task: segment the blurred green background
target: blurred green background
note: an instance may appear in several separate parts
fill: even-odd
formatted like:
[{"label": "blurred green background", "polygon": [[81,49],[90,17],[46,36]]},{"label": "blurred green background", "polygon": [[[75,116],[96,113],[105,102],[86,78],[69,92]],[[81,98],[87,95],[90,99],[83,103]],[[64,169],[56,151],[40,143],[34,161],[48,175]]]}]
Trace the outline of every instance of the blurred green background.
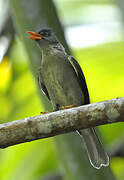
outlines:
[{"label": "blurred green background", "polygon": [[[107,100],[118,97],[123,97],[124,79],[124,57],[123,26],[123,10],[124,4],[123,0],[118,1],[106,0],[76,0],[53,0],[56,7],[59,18],[64,28],[65,36],[69,46],[71,48],[73,56],[77,59],[81,66],[85,75],[92,103]],[[41,111],[47,111],[46,109],[40,101],[37,92],[37,87],[33,76],[29,67],[29,58],[22,42],[21,38],[17,33],[14,37],[9,37],[9,28],[5,26],[7,12],[3,9],[9,10],[7,2],[0,0],[0,16],[4,19],[1,23],[0,50],[0,122],[2,123],[32,116],[39,115]],[[45,176],[52,174],[59,174],[59,166],[53,141],[53,137],[48,139],[40,140],[15,146],[0,150],[0,180],[34,180],[45,179]],[[107,149],[109,153],[122,141],[123,144],[124,132],[124,127],[123,123],[101,126],[99,128]],[[122,180],[124,176],[124,157],[115,157],[111,157],[110,166],[117,180]],[[23,172],[23,179],[21,175]]]}]

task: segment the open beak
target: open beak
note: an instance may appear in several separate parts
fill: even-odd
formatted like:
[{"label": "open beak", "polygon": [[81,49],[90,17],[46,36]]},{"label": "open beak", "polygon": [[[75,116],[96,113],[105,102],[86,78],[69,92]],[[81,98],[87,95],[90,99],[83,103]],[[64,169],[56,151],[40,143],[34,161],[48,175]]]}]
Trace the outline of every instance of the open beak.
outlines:
[{"label": "open beak", "polygon": [[43,35],[30,31],[25,31],[31,35],[29,38],[35,40],[41,40],[43,37]]}]

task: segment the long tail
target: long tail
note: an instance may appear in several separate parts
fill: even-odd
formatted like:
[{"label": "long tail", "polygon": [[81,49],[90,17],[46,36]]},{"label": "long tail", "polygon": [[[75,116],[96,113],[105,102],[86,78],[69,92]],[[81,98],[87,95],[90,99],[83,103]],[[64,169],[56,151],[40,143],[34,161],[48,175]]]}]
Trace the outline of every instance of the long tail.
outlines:
[{"label": "long tail", "polygon": [[103,166],[108,166],[109,164],[109,158],[107,154],[104,149],[104,148],[99,139],[96,133],[95,128],[87,128],[89,129],[85,129],[77,132],[82,136],[80,137],[83,137],[86,148],[90,162],[93,167],[97,169],[99,169]]}]

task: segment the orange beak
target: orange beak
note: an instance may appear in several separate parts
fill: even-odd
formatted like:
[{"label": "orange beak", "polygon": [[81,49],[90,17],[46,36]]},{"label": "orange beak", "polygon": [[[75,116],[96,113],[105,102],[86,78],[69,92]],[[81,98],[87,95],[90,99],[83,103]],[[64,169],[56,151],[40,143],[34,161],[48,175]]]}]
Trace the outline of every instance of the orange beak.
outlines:
[{"label": "orange beak", "polygon": [[30,31],[25,31],[31,35],[29,38],[35,40],[41,40],[43,37],[43,35]]}]

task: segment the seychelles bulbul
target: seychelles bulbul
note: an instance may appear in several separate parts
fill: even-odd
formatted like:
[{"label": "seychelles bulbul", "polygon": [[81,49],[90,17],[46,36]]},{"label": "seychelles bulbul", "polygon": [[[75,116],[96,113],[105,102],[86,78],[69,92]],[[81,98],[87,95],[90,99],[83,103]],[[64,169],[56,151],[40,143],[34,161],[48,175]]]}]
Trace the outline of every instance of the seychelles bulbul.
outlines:
[{"label": "seychelles bulbul", "polygon": [[[48,98],[52,104],[54,110],[60,110],[62,106],[63,107],[72,106],[70,105],[78,106],[85,105],[90,103],[90,100],[85,78],[82,70],[80,66],[73,56],[71,56],[66,53],[64,48],[57,38],[54,33],[51,29],[43,29],[37,33],[30,31],[26,31],[31,35],[30,38],[31,39],[35,40],[39,47],[41,51],[42,55],[41,65],[39,73],[39,83],[42,90]],[[82,136],[82,137],[84,141],[84,144],[86,148],[90,162],[94,168],[100,169],[103,166],[108,166],[109,164],[109,158],[107,154],[104,149],[104,148],[97,135],[96,132],[95,128],[87,128],[89,129],[84,129],[77,132]]]}]

